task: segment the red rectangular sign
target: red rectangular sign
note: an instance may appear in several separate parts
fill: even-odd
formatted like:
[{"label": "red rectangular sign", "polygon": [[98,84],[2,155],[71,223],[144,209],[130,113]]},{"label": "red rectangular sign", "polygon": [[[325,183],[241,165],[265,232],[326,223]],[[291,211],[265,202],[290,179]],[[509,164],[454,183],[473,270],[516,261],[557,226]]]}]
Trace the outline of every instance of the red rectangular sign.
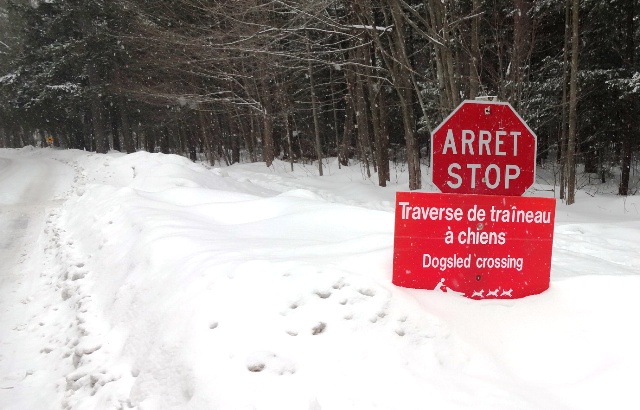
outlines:
[{"label": "red rectangular sign", "polygon": [[439,290],[458,293],[473,299],[500,298],[519,298],[540,293],[549,288],[556,199],[527,197],[399,192],[396,197],[393,278],[394,285],[412,288]]}]

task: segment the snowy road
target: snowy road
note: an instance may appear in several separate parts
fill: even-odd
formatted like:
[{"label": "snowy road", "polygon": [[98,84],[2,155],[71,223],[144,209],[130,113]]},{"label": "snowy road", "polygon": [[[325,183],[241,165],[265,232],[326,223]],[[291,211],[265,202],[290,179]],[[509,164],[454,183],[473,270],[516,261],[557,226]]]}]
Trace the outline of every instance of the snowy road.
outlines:
[{"label": "snowy road", "polygon": [[65,185],[65,180],[70,186],[73,174],[73,170],[68,166],[60,162],[49,159],[10,159],[0,157],[0,231],[2,235],[0,239],[0,261],[2,261],[2,284],[11,280],[11,273],[16,257],[27,243],[33,243],[33,234],[42,230],[45,208],[56,205],[55,197],[61,193],[60,187]]},{"label": "snowy road", "polygon": [[[38,379],[37,384],[53,387],[59,376],[48,371],[39,371],[41,363],[34,362],[33,350],[43,343],[34,337],[34,329],[38,327],[41,320],[44,300],[36,300],[40,293],[51,293],[46,284],[36,279],[40,276],[44,250],[38,244],[44,233],[47,212],[60,206],[59,196],[72,185],[74,170],[62,162],[44,158],[0,158],[0,296],[0,382],[0,401],[5,409],[46,408],[47,404],[38,399],[48,395],[41,391],[42,395],[24,388],[30,385],[27,378]],[[7,400],[10,394],[11,401]]]},{"label": "snowy road", "polygon": [[[60,187],[66,182],[71,183],[73,172],[70,167],[60,162],[48,159],[9,159],[0,157],[0,258],[2,268],[0,278],[0,287],[4,296],[7,288],[16,287],[19,283],[20,264],[18,258],[25,253],[39,252],[32,247],[44,226],[44,216],[46,208],[56,206],[55,198],[60,192]],[[0,304],[8,304],[7,300],[3,299]]]}]

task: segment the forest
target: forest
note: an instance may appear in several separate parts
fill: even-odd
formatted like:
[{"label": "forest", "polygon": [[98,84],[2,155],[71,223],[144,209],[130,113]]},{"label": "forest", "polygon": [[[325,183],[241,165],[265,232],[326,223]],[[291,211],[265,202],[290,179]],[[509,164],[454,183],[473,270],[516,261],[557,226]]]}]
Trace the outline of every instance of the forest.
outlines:
[{"label": "forest", "polygon": [[422,188],[421,166],[429,165],[430,132],[464,100],[490,96],[510,103],[538,136],[538,164],[557,164],[561,199],[574,203],[577,167],[601,181],[617,180],[620,196],[638,193],[630,177],[638,171],[638,96],[640,92],[638,0],[0,0],[0,147],[13,148],[45,144],[105,153],[111,149],[129,153],[139,150],[177,154],[214,163],[263,162],[269,167],[276,158],[292,163],[313,161],[322,176],[324,158],[336,157],[342,166],[359,166],[382,187],[390,180],[389,163],[403,163],[410,174],[410,189]]}]

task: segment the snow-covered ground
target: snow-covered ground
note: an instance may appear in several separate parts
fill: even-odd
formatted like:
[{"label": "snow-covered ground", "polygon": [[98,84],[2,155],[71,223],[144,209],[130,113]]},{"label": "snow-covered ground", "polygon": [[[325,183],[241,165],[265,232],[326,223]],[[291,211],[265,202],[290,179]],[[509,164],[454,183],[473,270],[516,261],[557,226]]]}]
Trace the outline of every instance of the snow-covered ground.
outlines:
[{"label": "snow-covered ground", "polygon": [[[640,198],[579,192],[575,206],[558,203],[550,290],[524,299],[475,301],[448,293],[400,288],[391,285],[395,191],[408,189],[402,167],[392,167],[392,186],[381,189],[356,166],[341,169],[332,161],[319,178],[314,167],[297,165],[292,173],[288,164],[245,164],[213,169],[181,157],[145,153],[100,155],[86,152],[27,148],[0,152],[0,409],[189,409],[254,410],[571,409],[640,409],[640,324]],[[554,196],[549,185],[535,185],[529,195]]]}]

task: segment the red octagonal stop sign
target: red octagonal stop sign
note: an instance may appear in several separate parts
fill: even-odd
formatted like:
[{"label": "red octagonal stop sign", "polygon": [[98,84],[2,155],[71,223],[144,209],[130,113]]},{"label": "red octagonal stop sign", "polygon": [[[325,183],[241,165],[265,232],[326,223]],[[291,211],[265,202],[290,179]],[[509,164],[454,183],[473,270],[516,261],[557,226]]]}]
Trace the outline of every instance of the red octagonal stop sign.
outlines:
[{"label": "red octagonal stop sign", "polygon": [[505,102],[468,101],[463,102],[432,133],[431,146],[433,183],[444,193],[475,194],[517,196],[521,195],[533,184],[535,175],[537,140],[533,132],[509,104]]}]

